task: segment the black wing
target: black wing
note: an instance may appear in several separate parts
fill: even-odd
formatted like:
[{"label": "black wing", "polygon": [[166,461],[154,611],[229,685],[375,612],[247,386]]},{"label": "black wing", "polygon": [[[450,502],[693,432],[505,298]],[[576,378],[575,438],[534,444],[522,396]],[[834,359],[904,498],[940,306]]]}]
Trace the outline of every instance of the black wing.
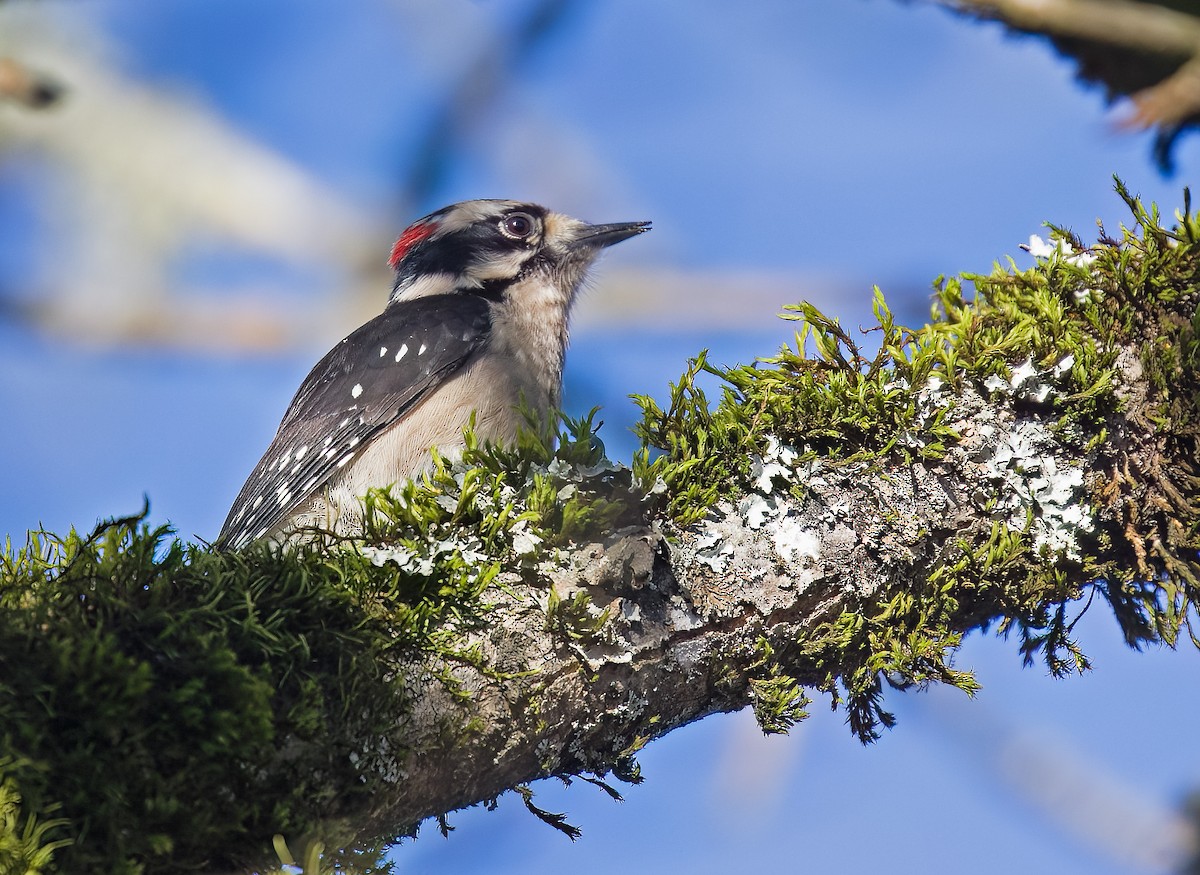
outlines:
[{"label": "black wing", "polygon": [[310,372],[295,395],[273,441],[236,498],[216,543],[223,548],[239,548],[272,530],[292,510],[309,498],[371,441],[460,368],[488,339],[491,326],[487,301],[471,294],[449,294],[423,297],[394,304],[342,340]]}]

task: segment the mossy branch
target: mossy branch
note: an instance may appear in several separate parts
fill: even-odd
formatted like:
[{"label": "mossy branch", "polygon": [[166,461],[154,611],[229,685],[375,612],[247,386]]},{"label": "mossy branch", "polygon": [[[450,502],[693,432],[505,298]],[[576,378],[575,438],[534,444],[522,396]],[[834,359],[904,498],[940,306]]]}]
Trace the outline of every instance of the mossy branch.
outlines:
[{"label": "mossy branch", "polygon": [[[1036,266],[997,265],[991,274],[937,281],[931,322],[916,330],[897,325],[877,292],[874,325],[860,337],[806,303],[787,308],[795,342],[756,364],[719,371],[698,356],[661,404],[641,396],[643,448],[627,468],[607,461],[592,416],[565,422],[556,438],[534,431],[513,450],[469,445],[461,462],[440,462],[427,480],[367,496],[363,537],[224,554],[181,542],[138,517],[106,523],[89,536],[35,533],[0,559],[0,871],[219,872],[299,856],[311,869],[326,848],[325,867],[384,872],[380,851],[429,817],[448,830],[447,812],[516,790],[536,816],[573,835],[565,819],[534,804],[528,782],[549,776],[640,781],[635,755],[649,741],[701,716],[752,705],[765,731],[786,731],[824,691],[864,742],[892,723],[884,691],[942,682],[973,694],[975,679],[953,661],[965,632],[982,628],[1015,635],[1021,656],[1063,673],[1088,667],[1072,629],[1081,611],[1108,604],[1131,646],[1191,638],[1200,569],[1200,393],[1200,220],[1186,207],[1172,228],[1118,185],[1134,221],[1089,247],[1063,228],[1030,243]],[[705,370],[723,381],[714,405],[695,384]]]}]

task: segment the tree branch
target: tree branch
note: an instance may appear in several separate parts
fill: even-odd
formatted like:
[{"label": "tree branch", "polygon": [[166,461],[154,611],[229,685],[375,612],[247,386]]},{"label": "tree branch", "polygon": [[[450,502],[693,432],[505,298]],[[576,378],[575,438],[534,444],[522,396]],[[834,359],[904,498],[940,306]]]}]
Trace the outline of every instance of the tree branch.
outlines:
[{"label": "tree branch", "polygon": [[50,106],[59,101],[62,96],[63,88],[58,83],[42,74],[33,72],[24,65],[12,58],[0,57],[0,100],[11,100],[32,109],[42,109]]},{"label": "tree branch", "polygon": [[[381,846],[424,821],[518,788],[536,814],[562,829],[561,817],[536,809],[524,784],[550,775],[637,780],[636,752],[650,740],[708,714],[751,705],[765,731],[784,731],[805,714],[807,688],[827,692],[863,741],[893,722],[882,703],[883,690],[945,682],[972,693],[975,680],[952,663],[964,631],[993,627],[1018,634],[1022,653],[1062,674],[1088,665],[1070,630],[1095,593],[1110,605],[1130,644],[1176,641],[1189,627],[1198,589],[1200,316],[1195,280],[1200,266],[1200,217],[1189,216],[1170,232],[1125,190],[1136,228],[1088,249],[1064,231],[1029,243],[1037,266],[976,277],[971,299],[958,279],[938,285],[935,319],[919,330],[897,326],[878,295],[875,354],[809,304],[788,308],[799,329],[794,346],[757,365],[722,371],[723,398],[713,407],[694,384],[705,361],[695,360],[662,407],[643,397],[642,437],[664,455],[637,454],[630,469],[606,461],[589,419],[568,423],[557,442],[533,434],[515,450],[469,446],[461,462],[440,464],[429,481],[367,496],[363,537],[224,555],[169,542],[134,518],[105,525],[90,538],[38,536],[0,562],[0,726],[0,806],[17,797],[25,854],[50,848],[68,872],[136,863],[151,872],[261,865],[272,833],[338,848],[365,837]],[[0,856],[18,840],[0,825]]]},{"label": "tree branch", "polygon": [[934,0],[941,5],[972,16],[1002,21],[1014,31],[1049,36],[1061,53],[1077,60],[1081,78],[1104,84],[1110,99],[1128,95],[1134,104],[1134,112],[1123,122],[1123,126],[1159,129],[1156,156],[1162,170],[1170,170],[1170,149],[1182,130],[1195,128],[1200,119],[1200,17],[1168,3],[1114,0]]},{"label": "tree branch", "polygon": [[952,8],[980,16],[997,18],[1022,31],[1083,39],[1154,53],[1174,55],[1180,58],[1192,57],[1200,48],[1200,21],[1193,15],[1150,2],[1129,2],[1125,0],[1051,0],[1047,2],[1031,2],[1027,0],[937,0]]}]

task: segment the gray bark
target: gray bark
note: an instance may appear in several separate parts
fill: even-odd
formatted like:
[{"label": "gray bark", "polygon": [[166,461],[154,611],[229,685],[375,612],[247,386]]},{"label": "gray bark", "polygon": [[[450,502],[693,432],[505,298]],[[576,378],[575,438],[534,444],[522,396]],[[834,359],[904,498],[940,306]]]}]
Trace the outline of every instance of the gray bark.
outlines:
[{"label": "gray bark", "polygon": [[[606,609],[610,616],[594,640],[574,642],[547,624],[548,589],[527,584],[518,573],[506,575],[488,631],[474,637],[492,670],[529,673],[500,681],[464,664],[448,666],[470,695],[457,698],[429,665],[415,669],[413,716],[398,735],[415,754],[398,758],[389,769],[398,790],[373,813],[378,825],[414,822],[497,796],[510,787],[549,775],[605,771],[647,741],[709,714],[742,708],[751,702],[757,642],[764,637],[782,652],[819,621],[837,616],[848,602],[924,576],[951,540],[989,531],[999,511],[982,507],[1010,484],[995,481],[996,460],[1017,419],[1007,403],[992,403],[969,390],[956,398],[951,424],[963,438],[939,463],[902,466],[803,464],[790,475],[803,486],[802,499],[788,494],[784,477],[775,478],[768,495],[758,492],[721,502],[705,521],[684,530],[665,523],[613,533],[602,541],[579,545],[539,569],[562,599],[586,592],[596,613]],[[929,403],[945,403],[950,395],[934,392]],[[963,615],[964,627],[978,619]]]}]

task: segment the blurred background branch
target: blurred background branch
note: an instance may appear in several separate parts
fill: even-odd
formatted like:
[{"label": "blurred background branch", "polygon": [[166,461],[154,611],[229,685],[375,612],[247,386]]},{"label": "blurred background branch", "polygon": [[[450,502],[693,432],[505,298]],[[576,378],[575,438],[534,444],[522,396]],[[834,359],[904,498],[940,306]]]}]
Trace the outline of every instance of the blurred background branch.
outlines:
[{"label": "blurred background branch", "polygon": [[937,0],[933,1],[970,16],[1001,21],[1015,32],[1047,36],[1061,54],[1076,61],[1079,78],[1103,86],[1109,102],[1128,96],[1134,107],[1123,124],[1156,130],[1155,158],[1163,172],[1171,172],[1173,146],[1181,134],[1200,125],[1200,7],[1188,0],[1162,0],[1158,2],[1133,2],[1129,0]]},{"label": "blurred background branch", "polygon": [[32,109],[41,109],[51,106],[61,98],[63,90],[61,85],[45,75],[28,69],[18,61],[12,58],[0,58],[0,100],[10,100]]},{"label": "blurred background branch", "polygon": [[73,85],[72,99],[54,114],[0,113],[0,158],[37,168],[43,205],[39,213],[54,244],[43,251],[33,283],[35,291],[10,301],[10,310],[45,329],[94,342],[134,341],[185,348],[271,347],[312,335],[325,314],[281,306],[277,293],[225,287],[218,298],[179,280],[175,267],[191,251],[221,247],[261,254],[317,272],[332,269],[352,285],[356,267],[387,242],[375,218],[278,153],[261,145],[205,102],[178,89],[144,84],[119,71],[104,37],[81,21],[67,17],[67,7],[7,5],[1,9],[0,51],[20,47],[24,55]]},{"label": "blurred background branch", "polygon": [[435,195],[445,184],[464,142],[469,139],[474,127],[494,109],[498,98],[512,82],[519,67],[557,35],[566,17],[578,3],[573,0],[539,0],[522,13],[515,26],[501,32],[493,32],[475,48],[474,57],[468,58],[458,79],[444,89],[407,166],[399,189],[401,214],[423,214],[439,207]]}]

